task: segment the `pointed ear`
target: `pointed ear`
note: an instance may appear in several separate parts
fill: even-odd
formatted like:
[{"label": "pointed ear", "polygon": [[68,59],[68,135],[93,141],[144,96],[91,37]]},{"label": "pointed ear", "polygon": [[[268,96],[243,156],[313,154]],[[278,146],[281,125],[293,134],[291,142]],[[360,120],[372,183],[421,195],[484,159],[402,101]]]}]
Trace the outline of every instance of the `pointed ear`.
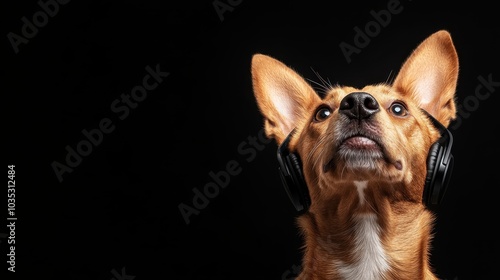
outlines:
[{"label": "pointed ear", "polygon": [[393,84],[394,87],[403,94],[410,95],[420,106],[420,107],[428,112],[444,125],[448,126],[451,120],[456,118],[455,93],[459,68],[458,57],[450,35],[447,31],[441,30],[431,35],[420,44],[407,59],[403,65]]},{"label": "pointed ear", "polygon": [[278,60],[262,54],[256,54],[252,57],[251,70],[254,94],[260,111],[264,118],[266,135],[270,138],[274,138],[279,145],[295,127],[301,127],[309,114],[320,100],[319,97],[313,89],[301,76]]}]

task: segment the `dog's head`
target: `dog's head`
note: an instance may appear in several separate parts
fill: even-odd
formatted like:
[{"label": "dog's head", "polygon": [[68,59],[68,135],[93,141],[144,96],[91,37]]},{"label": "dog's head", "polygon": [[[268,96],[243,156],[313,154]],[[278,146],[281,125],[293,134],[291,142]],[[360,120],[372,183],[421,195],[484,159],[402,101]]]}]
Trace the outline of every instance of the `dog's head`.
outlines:
[{"label": "dog's head", "polygon": [[274,138],[279,146],[290,135],[287,148],[300,158],[305,181],[308,187],[313,207],[321,201],[338,198],[357,197],[360,193],[352,187],[357,182],[367,182],[371,190],[367,195],[373,197],[384,196],[397,201],[421,202],[427,169],[426,162],[430,148],[441,135],[427,114],[431,115],[446,127],[456,117],[455,92],[458,75],[458,57],[449,33],[445,31],[438,31],[423,41],[406,60],[392,83],[383,83],[357,88],[346,86],[331,87],[322,98],[298,73],[277,60],[262,54],[254,54],[251,69],[254,92],[258,106],[264,118],[265,130],[268,137]]}]

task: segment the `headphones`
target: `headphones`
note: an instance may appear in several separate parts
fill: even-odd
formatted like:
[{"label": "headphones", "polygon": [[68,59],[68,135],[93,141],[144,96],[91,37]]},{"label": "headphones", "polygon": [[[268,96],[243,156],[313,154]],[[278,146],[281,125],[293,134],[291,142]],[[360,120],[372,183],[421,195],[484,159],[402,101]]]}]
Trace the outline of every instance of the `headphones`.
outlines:
[{"label": "headphones", "polygon": [[[427,158],[427,171],[423,194],[423,202],[426,206],[430,207],[438,205],[442,200],[448,186],[451,176],[454,164],[454,158],[451,152],[453,141],[453,136],[449,130],[427,112],[421,109],[428,117],[434,126],[440,133],[440,137],[430,148]],[[308,188],[303,175],[302,164],[299,156],[288,149],[289,142],[295,131],[295,128],[279,146],[277,150],[278,168],[281,180],[288,196],[297,212],[301,214],[307,211],[311,203]]]}]

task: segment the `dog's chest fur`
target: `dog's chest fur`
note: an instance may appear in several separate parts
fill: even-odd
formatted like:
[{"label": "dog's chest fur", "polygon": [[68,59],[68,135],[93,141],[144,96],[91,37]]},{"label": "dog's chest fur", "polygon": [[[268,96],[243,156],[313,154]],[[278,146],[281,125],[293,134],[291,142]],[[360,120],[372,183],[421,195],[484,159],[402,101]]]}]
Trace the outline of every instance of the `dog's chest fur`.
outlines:
[{"label": "dog's chest fur", "polygon": [[[332,232],[326,235],[322,234],[312,242],[308,242],[308,248],[313,248],[315,259],[330,260],[322,265],[318,262],[311,271],[319,270],[322,271],[330,271],[330,276],[334,279],[338,278],[347,280],[362,279],[382,279],[389,269],[388,257],[381,239],[381,228],[376,214],[372,212],[375,208],[372,205],[374,204],[372,196],[366,196],[365,191],[368,187],[368,181],[354,181],[350,184],[351,194],[351,209],[346,211],[355,213],[350,221],[344,221],[340,218],[332,218],[338,214],[334,212],[342,212],[347,210],[332,210],[327,219],[331,219],[337,223],[346,223],[346,226],[341,226],[342,230],[338,231],[336,227],[332,227]],[[309,279],[308,275],[303,275],[298,279]],[[325,228],[317,230],[325,232]],[[337,207],[343,207],[339,203]],[[323,265],[327,267],[319,267]],[[320,220],[324,219],[317,217]]]},{"label": "dog's chest fur", "polygon": [[[309,213],[299,218],[299,224],[303,230],[305,239],[304,256],[304,272],[296,279],[342,279],[346,280],[363,279],[422,279],[424,275],[417,275],[424,271],[425,263],[414,263],[415,256],[423,254],[427,251],[427,243],[420,240],[428,240],[424,233],[430,228],[432,219],[422,208],[416,208],[411,212],[401,210],[407,207],[404,203],[390,203],[388,197],[379,195],[381,186],[365,181],[353,181],[345,183],[346,193],[339,194],[339,198],[328,202],[329,208],[319,210],[312,206]],[[410,267],[420,266],[418,273],[406,271]]]},{"label": "dog's chest fur", "polygon": [[361,214],[355,218],[355,225],[353,229],[353,236],[354,240],[353,253],[354,262],[350,264],[345,263],[340,260],[333,261],[333,268],[345,279],[380,279],[383,274],[387,271],[389,267],[385,251],[381,242],[380,233],[380,228],[377,223],[377,218],[375,214]]}]

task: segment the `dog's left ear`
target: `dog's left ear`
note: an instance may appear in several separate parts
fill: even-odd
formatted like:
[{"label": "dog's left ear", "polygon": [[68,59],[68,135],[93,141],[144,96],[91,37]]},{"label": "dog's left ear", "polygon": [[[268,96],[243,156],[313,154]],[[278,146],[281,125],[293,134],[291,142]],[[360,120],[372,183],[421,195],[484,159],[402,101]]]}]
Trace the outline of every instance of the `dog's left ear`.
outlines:
[{"label": "dog's left ear", "polygon": [[424,109],[445,126],[448,126],[451,121],[456,118],[455,92],[457,83],[459,66],[457,54],[449,32],[444,30],[440,30],[432,34],[419,45],[408,58],[403,65],[393,84],[396,89],[405,95],[408,94]]},{"label": "dog's left ear", "polygon": [[320,102],[320,98],[309,84],[296,72],[278,60],[266,55],[260,54],[255,54],[252,58],[251,69],[254,94],[261,113],[265,119],[265,130],[267,137],[275,139],[278,144],[282,142],[294,128],[301,127],[307,116],[313,109],[315,105]]}]

